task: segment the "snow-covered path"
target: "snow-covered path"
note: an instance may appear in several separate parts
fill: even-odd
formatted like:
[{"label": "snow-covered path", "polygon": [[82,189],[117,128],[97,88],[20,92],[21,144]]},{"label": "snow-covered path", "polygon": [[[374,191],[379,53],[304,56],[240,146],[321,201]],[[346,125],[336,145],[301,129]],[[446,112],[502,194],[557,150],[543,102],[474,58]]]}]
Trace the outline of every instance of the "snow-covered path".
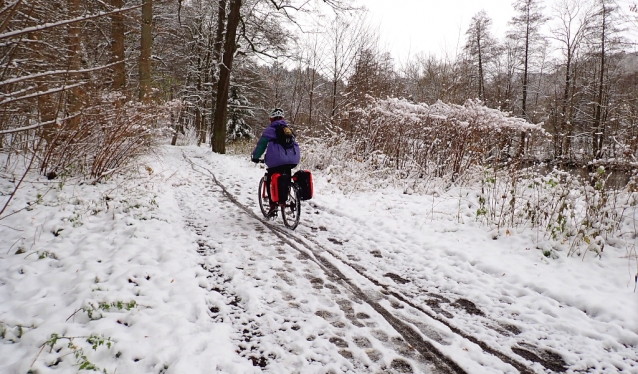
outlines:
[{"label": "snow-covered path", "polygon": [[[243,210],[243,205],[234,199],[234,195],[225,195],[204,168],[194,165],[203,164],[201,157],[193,160],[194,172],[190,181],[198,181],[181,187],[177,194],[180,204],[186,213],[187,221],[199,236],[200,252],[205,258],[209,282],[205,286],[218,300],[211,302],[212,319],[232,324],[236,343],[241,356],[273,372],[323,372],[332,369],[337,371],[374,372],[386,367],[402,372],[420,371],[429,373],[431,365],[421,357],[418,349],[413,346],[370,306],[372,299],[384,299],[382,295],[371,296],[350,285],[344,275],[329,261],[309,250],[299,238],[273,224],[263,222],[252,212]],[[438,361],[445,367],[443,359]]]},{"label": "snow-covered path", "polygon": [[[33,252],[45,247],[54,257],[0,255],[0,372],[23,373],[32,367],[41,372],[75,372],[72,360],[56,358],[67,351],[60,342],[46,355],[37,353],[53,331],[66,336],[83,336],[95,333],[111,337],[119,353],[97,350],[89,357],[109,372],[128,373],[254,373],[504,373],[581,372],[638,373],[638,298],[625,274],[614,274],[628,261],[608,248],[605,261],[572,259],[547,260],[532,247],[531,233],[517,233],[497,238],[472,222],[470,208],[453,198],[407,195],[389,189],[343,195],[330,183],[330,175],[316,173],[316,198],[303,204],[300,226],[293,232],[284,228],[281,220],[267,221],[260,215],[255,196],[262,169],[239,157],[215,155],[201,148],[167,148],[163,160],[152,167],[165,178],[147,188],[157,194],[158,209],[146,215],[124,210],[95,214],[94,221],[78,226],[65,219],[65,226],[52,219],[55,205],[43,207],[39,216],[16,218],[11,224],[24,230],[0,238],[7,246],[40,230]],[[84,313],[88,306],[132,300],[138,303],[127,311],[103,310],[97,319]],[[52,313],[39,305],[62,299],[64,306]],[[72,290],[64,289],[63,282],[77,282]],[[25,333],[18,326],[31,326]]]},{"label": "snow-covered path", "polygon": [[[304,206],[302,225],[293,233],[284,231],[278,223],[264,223],[272,232],[282,234],[298,244],[296,249],[310,252],[310,256],[337,269],[343,283],[355,290],[353,296],[358,299],[357,290],[368,296],[363,305],[377,310],[376,315],[387,324],[395,318],[418,332],[423,342],[430,343],[434,352],[450,357],[468,372],[549,371],[574,370],[638,370],[636,362],[636,333],[631,331],[631,321],[600,321],[590,318],[586,312],[572,306],[559,294],[553,295],[540,284],[534,287],[534,280],[515,276],[509,277],[484,267],[488,265],[449,251],[429,250],[438,243],[449,244],[450,234],[458,230],[458,224],[432,225],[433,230],[427,230],[423,224],[419,233],[409,229],[413,222],[405,222],[407,228],[389,220],[389,225],[379,221],[367,222],[364,216],[370,204],[364,200],[347,203],[345,211],[337,203],[332,206],[314,201]],[[216,175],[220,186],[226,186],[227,194],[241,206],[257,211],[252,185],[259,175],[246,178],[246,173],[232,171],[245,166],[240,162],[216,161],[214,157],[193,159],[190,164],[205,177]],[[393,329],[416,350],[417,341],[410,341],[409,333],[394,324]],[[427,362],[427,351],[421,351],[421,360]],[[412,364],[418,367],[418,359],[412,356]],[[375,338],[358,331],[370,341]],[[473,241],[465,235],[460,235],[460,239]],[[322,277],[338,275],[324,273]]]}]

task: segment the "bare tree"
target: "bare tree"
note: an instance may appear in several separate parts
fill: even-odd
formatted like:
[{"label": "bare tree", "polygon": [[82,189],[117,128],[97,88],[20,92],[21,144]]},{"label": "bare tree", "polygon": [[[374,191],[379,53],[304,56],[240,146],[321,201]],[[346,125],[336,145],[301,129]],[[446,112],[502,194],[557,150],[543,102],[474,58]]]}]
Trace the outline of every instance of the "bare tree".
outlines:
[{"label": "bare tree", "polygon": [[331,22],[326,34],[329,56],[326,60],[323,71],[331,80],[331,106],[329,116],[330,122],[334,123],[342,103],[340,96],[340,86],[345,87],[344,80],[350,75],[357,59],[357,53],[364,50],[366,46],[372,41],[371,32],[367,25],[365,15],[358,16],[354,19],[346,19],[337,14]]},{"label": "bare tree", "polygon": [[[540,28],[547,19],[542,13],[541,5],[539,0],[516,0],[513,5],[517,15],[510,21],[510,25],[514,27],[508,34],[508,38],[512,39],[520,43],[522,48],[522,63],[523,67],[522,84],[521,113],[523,117],[529,120],[529,116],[527,112],[527,103],[528,89],[530,61],[537,45],[542,42],[542,38],[540,34]],[[521,131],[521,142],[518,153],[521,155],[525,153],[526,137],[526,131]]]},{"label": "bare tree", "polygon": [[226,26],[225,40],[222,61],[219,68],[219,80],[216,98],[216,104],[213,125],[213,133],[212,148],[214,152],[224,154],[226,142],[226,123],[227,107],[230,83],[230,76],[236,48],[236,32],[240,19],[240,15],[242,0],[230,0],[228,20]]},{"label": "bare tree", "polygon": [[[213,135],[212,147],[214,152],[225,153],[226,121],[227,105],[233,61],[235,57],[237,44],[238,26],[242,26],[239,34],[248,45],[250,50],[254,53],[268,55],[268,51],[259,48],[259,44],[252,39],[246,37],[246,30],[250,24],[242,18],[242,0],[230,0],[229,7],[229,13],[225,28],[225,37],[223,54],[219,69],[219,79],[217,87],[213,125]],[[278,2],[273,0],[253,0],[254,6],[250,7],[249,12],[266,5],[278,13],[284,14],[286,18],[294,22],[290,12],[303,10],[311,1],[306,0],[300,1],[297,5],[295,1]],[[323,0],[324,3],[336,10],[345,10],[349,8],[344,4],[348,0]],[[253,23],[253,28],[258,30],[260,25]],[[267,10],[264,14],[270,14]]]},{"label": "bare tree", "polygon": [[150,93],[151,85],[151,64],[152,42],[153,4],[153,0],[143,0],[142,12],[141,39],[141,49],[139,61],[139,100],[142,101],[147,100]]},{"label": "bare tree", "polygon": [[600,54],[598,75],[597,90],[595,104],[592,134],[592,146],[594,159],[598,159],[602,157],[602,152],[605,135],[605,116],[603,106],[606,99],[604,96],[604,91],[607,75],[607,67],[606,62],[609,51],[611,38],[617,31],[612,25],[612,19],[617,8],[612,0],[597,0],[599,9],[597,15],[598,21],[597,30],[599,41],[599,54]]},{"label": "bare tree", "polygon": [[[125,34],[124,15],[121,13],[114,13],[111,17],[111,62],[116,64],[113,67],[113,80],[112,87],[116,90],[121,90],[125,88],[126,84],[125,48]],[[111,5],[116,9],[120,9],[124,7],[124,0],[111,0]]]},{"label": "bare tree", "polygon": [[562,67],[564,71],[562,95],[557,117],[554,121],[557,127],[555,133],[555,156],[562,157],[569,154],[571,146],[571,140],[574,135],[574,124],[573,120],[575,104],[574,100],[576,95],[575,91],[574,64],[579,58],[580,49],[589,31],[591,16],[591,8],[580,0],[560,0],[554,7],[554,16],[557,22],[552,29],[553,38],[559,43],[563,56]]},{"label": "bare tree", "polygon": [[478,88],[477,93],[480,100],[485,101],[485,80],[486,66],[488,62],[493,56],[497,43],[489,31],[492,21],[484,10],[483,10],[472,17],[469,28],[466,33],[467,37],[465,46],[465,50],[476,65],[478,72]]},{"label": "bare tree", "polygon": [[543,38],[540,32],[541,26],[546,22],[547,18],[543,15],[541,5],[539,0],[516,0],[513,5],[517,15],[509,22],[513,29],[508,33],[507,37],[518,42],[522,50],[521,62],[523,66],[522,85],[521,111],[524,118],[529,119],[527,111],[527,100],[528,94],[529,72],[530,66],[534,53],[543,42]]},{"label": "bare tree", "polygon": [[[109,52],[109,30],[114,16],[140,7],[136,6],[115,8],[110,4],[97,0],[91,1],[69,0],[58,2],[33,0],[28,2],[16,1],[11,7],[0,12],[1,32],[0,75],[0,134],[2,143],[9,142],[3,151],[30,154],[37,163],[41,172],[51,178],[63,172],[102,178],[113,173],[152,143],[149,137],[147,117],[142,114],[146,109],[128,107],[131,111],[118,107],[108,93],[111,88],[111,74],[103,73],[118,64]],[[123,124],[122,118],[127,118],[127,123]],[[128,115],[137,110],[136,116]],[[24,61],[17,65],[12,61]]]}]

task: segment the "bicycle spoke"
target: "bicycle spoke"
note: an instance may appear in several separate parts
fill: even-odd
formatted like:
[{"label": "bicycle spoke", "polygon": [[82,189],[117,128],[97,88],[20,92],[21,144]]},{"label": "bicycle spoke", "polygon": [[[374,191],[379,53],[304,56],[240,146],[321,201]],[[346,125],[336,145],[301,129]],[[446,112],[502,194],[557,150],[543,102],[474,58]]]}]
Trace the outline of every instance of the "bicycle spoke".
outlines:
[{"label": "bicycle spoke", "polygon": [[290,188],[289,195],[288,199],[286,203],[282,208],[282,216],[285,226],[293,230],[297,227],[300,219],[300,207],[299,194],[298,187],[293,183]]}]

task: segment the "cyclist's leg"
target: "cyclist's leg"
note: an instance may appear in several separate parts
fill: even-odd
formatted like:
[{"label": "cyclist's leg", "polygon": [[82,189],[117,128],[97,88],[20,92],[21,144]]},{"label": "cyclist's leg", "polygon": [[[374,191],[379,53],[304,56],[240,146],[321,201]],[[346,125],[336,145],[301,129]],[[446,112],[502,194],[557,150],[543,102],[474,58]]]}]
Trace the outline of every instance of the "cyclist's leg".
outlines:
[{"label": "cyclist's leg", "polygon": [[[288,165],[284,165],[285,169],[286,169],[285,174],[290,175],[291,179],[290,178],[290,183],[292,186],[292,169],[296,167],[298,165],[296,164],[286,164]],[[289,193],[290,195],[290,190]],[[294,203],[292,204],[294,205]],[[294,206],[293,207],[294,210]]]},{"label": "cyclist's leg", "polygon": [[266,183],[267,193],[270,200],[271,200],[270,184],[272,179],[272,175],[276,173],[281,173],[281,167],[273,167],[271,168],[267,168],[266,179]]},{"label": "cyclist's leg", "polygon": [[270,204],[270,213],[273,214],[277,211],[278,207],[278,205],[272,201],[271,191],[270,187],[272,179],[272,175],[276,173],[285,174],[286,170],[285,164],[284,166],[280,166],[269,168],[267,169],[266,184],[267,192]]},{"label": "cyclist's leg", "polygon": [[[267,169],[268,177],[267,176],[268,182],[268,187],[269,199],[270,197],[270,183],[272,180],[272,175],[276,173],[278,173],[284,175],[292,175],[291,172],[292,168],[296,167],[296,164],[287,164],[283,165]],[[273,208],[276,210],[277,205],[271,202],[271,211]],[[285,204],[285,202],[279,202],[280,206],[281,205]]]}]

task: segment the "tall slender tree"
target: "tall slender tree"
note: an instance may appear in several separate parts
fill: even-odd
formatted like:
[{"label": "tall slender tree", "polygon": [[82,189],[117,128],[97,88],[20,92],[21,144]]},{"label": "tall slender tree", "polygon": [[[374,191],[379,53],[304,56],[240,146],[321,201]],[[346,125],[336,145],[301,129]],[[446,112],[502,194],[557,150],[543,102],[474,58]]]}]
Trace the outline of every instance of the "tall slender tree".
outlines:
[{"label": "tall slender tree", "polygon": [[[514,28],[506,35],[511,39],[516,40],[520,46],[522,51],[521,60],[523,66],[522,83],[521,114],[524,118],[531,119],[527,112],[528,82],[529,84],[529,70],[533,52],[542,41],[542,37],[540,33],[540,28],[547,19],[543,14],[541,5],[539,0],[515,0],[513,7],[517,13],[509,23]],[[518,153],[524,155],[527,136],[526,131],[521,131],[521,142]]]},{"label": "tall slender tree", "polygon": [[612,0],[597,0],[599,10],[597,16],[599,22],[597,26],[599,43],[599,63],[597,89],[594,106],[594,115],[592,133],[592,141],[593,157],[597,159],[601,158],[605,133],[605,115],[603,107],[606,99],[604,96],[604,90],[606,82],[607,72],[607,55],[609,52],[609,40],[616,31],[612,26],[612,18],[617,8]]},{"label": "tall slender tree", "polygon": [[[78,71],[81,67],[81,23],[74,23],[68,26],[68,44],[67,48],[68,54],[68,69],[71,71]],[[71,129],[77,128],[80,122],[79,113],[82,107],[82,97],[83,91],[82,87],[79,86],[72,89],[68,96],[68,110],[69,114],[72,118],[68,121]],[[67,7],[69,14],[69,18],[77,18],[80,14],[80,0],[67,0]]]},{"label": "tall slender tree", "polygon": [[143,0],[142,13],[141,38],[141,51],[139,61],[139,100],[142,101],[147,100],[150,93],[151,85],[151,64],[152,42],[153,5],[152,0]]},{"label": "tall slender tree", "polygon": [[579,58],[579,53],[589,30],[591,15],[591,9],[581,0],[559,0],[554,8],[554,17],[557,21],[556,26],[551,28],[553,37],[559,44],[563,57],[562,67],[563,71],[563,82],[562,95],[558,100],[557,117],[553,120],[556,128],[554,142],[555,156],[559,158],[569,156],[571,147],[571,140],[574,133],[574,123],[573,118],[575,105],[574,100],[575,96],[574,65]]},{"label": "tall slender tree", "polygon": [[491,58],[497,44],[496,40],[494,39],[489,30],[492,24],[492,21],[484,10],[482,10],[471,18],[469,29],[466,32],[467,39],[466,40],[465,49],[471,59],[476,66],[478,73],[478,88],[477,93],[480,100],[485,101],[485,83],[486,65]]},{"label": "tall slender tree", "polygon": [[326,60],[324,73],[330,77],[331,81],[331,108],[329,120],[331,123],[335,121],[340,108],[343,104],[341,99],[341,86],[344,86],[344,81],[353,71],[354,66],[357,60],[357,53],[365,49],[373,39],[371,37],[371,32],[367,25],[365,17],[359,16],[353,20],[336,15],[329,27],[326,34],[329,56]]},{"label": "tall slender tree", "polygon": [[[226,16],[227,0],[219,0],[217,8],[217,21],[214,44],[213,45],[213,62],[212,67],[219,67],[222,60],[222,49],[224,41],[224,35]],[[216,107],[216,95],[215,93],[219,91],[219,70],[211,71],[211,79],[213,83],[211,86],[211,116],[210,121],[211,127],[210,131],[211,137],[210,142],[212,146],[214,135],[214,118]]]},{"label": "tall slender tree", "polygon": [[535,52],[543,43],[543,37],[540,32],[541,26],[547,21],[547,17],[542,13],[542,8],[540,0],[516,0],[513,5],[514,8],[517,13],[509,23],[514,28],[508,32],[507,37],[517,42],[521,50],[521,60],[523,72],[522,77],[522,86],[521,113],[523,117],[529,120],[529,116],[527,112],[527,102],[529,87],[529,71]]},{"label": "tall slender tree", "polygon": [[236,47],[236,34],[240,19],[240,13],[242,4],[242,0],[230,0],[228,20],[226,24],[225,40],[222,61],[219,67],[219,78],[214,119],[213,126],[213,131],[212,150],[217,153],[225,154],[226,136],[226,128],[227,106],[229,94],[230,78]]},{"label": "tall slender tree", "polygon": [[[120,90],[125,88],[126,84],[125,53],[125,34],[124,15],[121,13],[113,13],[111,17],[111,62],[116,63],[113,67],[113,77],[112,88],[116,90]],[[124,7],[124,0],[111,0],[111,6],[115,9],[120,9]]]}]

